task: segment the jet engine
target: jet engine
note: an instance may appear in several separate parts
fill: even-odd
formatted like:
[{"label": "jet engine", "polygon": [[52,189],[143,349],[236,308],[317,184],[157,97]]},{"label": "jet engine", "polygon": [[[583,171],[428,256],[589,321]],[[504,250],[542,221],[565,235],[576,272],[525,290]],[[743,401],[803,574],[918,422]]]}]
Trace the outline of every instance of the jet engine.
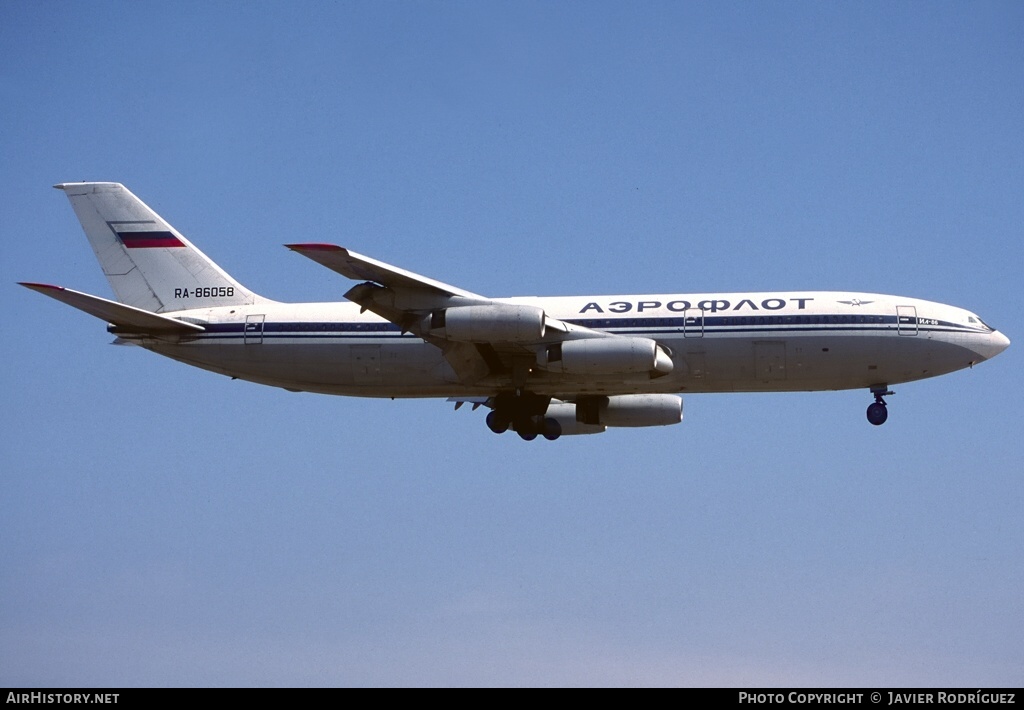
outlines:
[{"label": "jet engine", "polygon": [[458,306],[436,311],[424,317],[421,326],[422,331],[454,341],[484,343],[505,342],[509,343],[534,342],[543,338],[545,331],[545,314],[543,309],[534,306],[505,304]]},{"label": "jet engine", "polygon": [[682,422],[682,399],[679,395],[663,394],[631,394],[625,395],[582,397],[575,403],[552,400],[543,416],[545,420],[555,420],[558,425],[558,433],[563,436],[602,433],[609,427],[637,427],[670,425]]},{"label": "jet engine", "polygon": [[680,423],[683,417],[681,396],[669,394],[628,394],[611,396],[581,397],[576,404],[576,420],[584,425],[601,425],[613,427],[638,427],[671,425]]},{"label": "jet engine", "polygon": [[551,418],[558,422],[561,436],[602,433],[608,428],[604,425],[585,424],[577,420],[576,404],[553,400],[549,405],[545,414],[545,418]]},{"label": "jet engine", "polygon": [[662,375],[670,373],[673,368],[673,362],[664,348],[650,338],[622,337],[608,337],[571,340],[548,346],[538,355],[538,365],[551,372],[581,375],[600,375],[637,374],[655,372]]}]

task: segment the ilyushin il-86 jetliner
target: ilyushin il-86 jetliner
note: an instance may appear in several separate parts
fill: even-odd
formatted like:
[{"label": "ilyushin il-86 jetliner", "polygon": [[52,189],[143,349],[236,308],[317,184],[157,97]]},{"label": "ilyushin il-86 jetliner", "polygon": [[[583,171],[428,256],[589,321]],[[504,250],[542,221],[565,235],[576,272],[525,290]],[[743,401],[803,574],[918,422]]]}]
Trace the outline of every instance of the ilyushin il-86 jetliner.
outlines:
[{"label": "ilyushin il-86 jetliner", "polygon": [[108,322],[108,331],[118,339],[203,369],[288,390],[366,397],[438,397],[490,407],[485,423],[495,434],[514,429],[524,440],[603,432],[608,427],[645,427],[680,423],[683,393],[816,391],[865,388],[874,396],[866,416],[873,425],[885,423],[890,385],[951,373],[996,356],[1010,341],[969,310],[923,300],[867,293],[827,292],[732,293],[562,297],[489,298],[395,267],[329,243],[290,244],[288,248],[358,283],[344,295],[351,302],[285,304],[259,296],[237,282],[126,188],[118,183],[65,183],[54,186],[67,194],[118,301],[37,282],[21,284]]}]

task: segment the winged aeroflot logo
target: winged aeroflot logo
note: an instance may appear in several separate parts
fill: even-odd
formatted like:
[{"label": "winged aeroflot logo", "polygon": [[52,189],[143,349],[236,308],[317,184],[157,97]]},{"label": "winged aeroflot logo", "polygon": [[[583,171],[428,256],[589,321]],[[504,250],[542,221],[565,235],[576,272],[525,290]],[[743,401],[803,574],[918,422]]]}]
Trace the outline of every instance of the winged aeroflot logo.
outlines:
[{"label": "winged aeroflot logo", "polygon": [[844,300],[836,301],[839,303],[856,306],[867,305],[872,303],[875,301],[863,301],[857,298],[850,300]]}]

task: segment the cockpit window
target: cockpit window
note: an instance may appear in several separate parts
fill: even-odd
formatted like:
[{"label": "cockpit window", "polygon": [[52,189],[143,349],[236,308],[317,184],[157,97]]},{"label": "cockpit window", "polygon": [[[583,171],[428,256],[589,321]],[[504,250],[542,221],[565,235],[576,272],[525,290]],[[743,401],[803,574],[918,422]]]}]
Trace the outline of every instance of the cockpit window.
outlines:
[{"label": "cockpit window", "polygon": [[986,323],[979,317],[971,314],[968,318],[968,323],[975,324],[979,324],[990,331],[996,330],[990,326]]}]

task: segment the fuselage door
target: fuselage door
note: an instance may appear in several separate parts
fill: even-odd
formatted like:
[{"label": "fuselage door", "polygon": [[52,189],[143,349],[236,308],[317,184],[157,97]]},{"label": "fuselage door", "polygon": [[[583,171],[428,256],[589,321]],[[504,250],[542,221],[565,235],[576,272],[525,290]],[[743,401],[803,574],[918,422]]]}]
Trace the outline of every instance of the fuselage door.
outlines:
[{"label": "fuselage door", "polygon": [[349,345],[353,381],[355,385],[364,386],[380,385],[382,381],[381,368],[381,349],[379,345]]},{"label": "fuselage door", "polygon": [[916,311],[916,307],[912,306],[896,306],[897,316],[898,334],[902,336],[914,336],[918,334],[918,323]]},{"label": "fuselage door", "polygon": [[703,337],[704,329],[704,311],[700,309],[688,308],[683,311],[683,317],[684,321],[683,328],[684,337],[689,338],[698,338]]},{"label": "fuselage door", "polygon": [[246,345],[255,344],[262,344],[265,318],[264,314],[247,315],[244,327],[244,342]]}]

